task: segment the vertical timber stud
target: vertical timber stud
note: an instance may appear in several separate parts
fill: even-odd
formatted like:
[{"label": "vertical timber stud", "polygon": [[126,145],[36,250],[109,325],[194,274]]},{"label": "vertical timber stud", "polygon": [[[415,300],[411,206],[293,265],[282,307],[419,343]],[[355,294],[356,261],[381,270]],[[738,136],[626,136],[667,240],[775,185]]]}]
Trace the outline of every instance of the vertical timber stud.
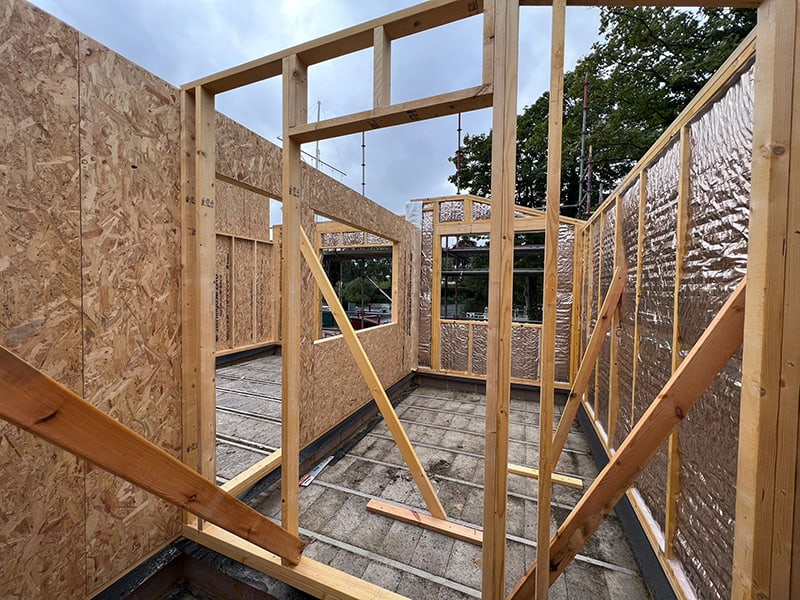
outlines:
[{"label": "vertical timber stud", "polygon": [[564,61],[566,0],[554,0],[552,8],[552,26],[547,174],[544,275],[544,308],[541,349],[541,364],[539,456],[537,551],[536,561],[537,567],[536,596],[537,600],[547,600],[549,588],[551,496],[552,492],[551,477],[555,466],[552,455],[553,439],[554,389],[557,292],[558,270],[558,253],[563,108]]},{"label": "vertical timber stud", "polygon": [[519,4],[517,0],[495,0],[487,3],[485,22],[494,23],[494,43],[485,47],[493,50],[493,78],[494,82],[491,187],[492,208],[490,224],[490,254],[486,417],[485,454],[484,516],[482,599],[487,600],[504,599],[506,532],[507,480],[511,358],[515,178],[516,172],[516,107],[517,89]]},{"label": "vertical timber stud", "polygon": [[284,58],[282,64],[283,90],[283,151],[282,174],[283,217],[282,238],[283,246],[282,279],[282,425],[281,433],[282,463],[281,479],[282,495],[281,515],[283,528],[297,536],[299,528],[298,504],[299,500],[299,457],[301,382],[301,362],[304,349],[303,321],[310,316],[302,314],[301,295],[306,291],[303,286],[300,228],[304,209],[302,184],[301,145],[291,137],[291,127],[307,123],[307,68],[295,54]]},{"label": "vertical timber stud", "polygon": [[384,26],[379,26],[374,29],[373,53],[374,69],[373,79],[374,93],[374,109],[391,105],[391,41]]},{"label": "vertical timber stud", "polygon": [[[680,130],[680,169],[677,204],[677,231],[676,266],[673,299],[673,327],[671,372],[675,373],[681,361],[681,345],[679,321],[679,291],[684,269],[683,264],[686,249],[691,153],[690,130],[687,125]],[[677,524],[678,497],[680,493],[680,467],[679,442],[680,429],[678,426],[669,437],[668,454],[667,485],[664,552],[667,558],[672,558]]]},{"label": "vertical timber stud", "polygon": [[791,145],[800,139],[796,91],[800,70],[798,62],[798,0],[766,0],[758,7],[758,33],[755,71],[752,183],[748,257],[748,285],[743,358],[732,598],[791,598],[790,581],[794,500],[796,493],[795,468],[798,450],[797,427],[798,378],[797,349],[790,348],[800,317],[796,273],[799,249],[797,222],[789,223],[790,217],[797,218],[799,157],[800,147]]},{"label": "vertical timber stud", "polygon": [[[195,471],[199,471],[198,450],[198,355],[198,322],[196,316],[196,252],[195,241],[196,233],[194,208],[195,204],[195,129],[196,109],[193,90],[181,92],[181,113],[182,117],[181,138],[181,195],[183,199],[181,210],[182,236],[182,431],[182,461]],[[192,524],[196,523],[197,517],[184,510],[184,522]]]},{"label": "vertical timber stud", "polygon": [[631,412],[631,427],[636,423],[636,391],[638,371],[638,362],[640,342],[639,321],[639,313],[641,297],[643,262],[643,251],[645,212],[647,200],[647,170],[643,168],[638,178],[640,186],[637,243],[637,261],[634,324],[634,341],[632,375]]},{"label": "vertical timber stud", "polygon": [[216,481],[216,462],[215,349],[216,344],[215,301],[215,182],[216,169],[215,152],[215,109],[214,96],[204,88],[200,86],[195,88],[196,122],[195,180],[196,186],[193,208],[195,216],[195,288],[193,298],[197,307],[195,313],[197,333],[196,346],[198,353],[197,373],[198,451],[199,471],[207,480]]}]

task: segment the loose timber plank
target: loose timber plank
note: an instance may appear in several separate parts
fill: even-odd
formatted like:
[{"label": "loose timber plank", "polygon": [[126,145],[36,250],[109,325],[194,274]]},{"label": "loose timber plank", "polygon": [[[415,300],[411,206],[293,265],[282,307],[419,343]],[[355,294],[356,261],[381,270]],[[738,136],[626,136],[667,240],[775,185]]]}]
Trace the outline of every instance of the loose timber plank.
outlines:
[{"label": "loose timber plank", "polygon": [[495,91],[492,107],[492,129],[493,133],[491,179],[492,208],[490,221],[489,286],[489,309],[487,331],[487,352],[485,454],[482,578],[482,597],[487,600],[498,600],[504,597],[506,536],[507,480],[510,390],[514,223],[514,206],[516,175],[516,152],[519,4],[512,0],[493,0],[494,13],[493,76]]},{"label": "loose timber plank", "polygon": [[282,459],[282,450],[278,449],[271,454],[258,462],[220,486],[221,489],[232,495],[237,496],[247,490],[280,466]]},{"label": "loose timber plank", "polygon": [[615,269],[612,281],[601,308],[593,331],[585,351],[573,385],[568,396],[553,442],[553,459],[556,464],[566,442],[567,437],[576,416],[580,402],[589,384],[595,364],[611,322],[611,317],[618,305],[626,282],[626,271],[620,266]]},{"label": "loose timber plank", "polygon": [[234,560],[258,570],[318,598],[327,598],[339,600],[407,600],[404,597],[304,556],[300,557],[299,562],[293,566],[284,566],[278,557],[218,527],[210,526],[202,531],[187,525],[183,531],[185,537],[205,546]]},{"label": "loose timber plank", "polygon": [[414,525],[463,541],[480,546],[482,545],[482,532],[478,530],[445,520],[439,519],[423,513],[376,499],[372,499],[368,502],[367,509],[372,512]]},{"label": "loose timber plank", "polygon": [[418,487],[428,508],[433,516],[442,520],[446,519],[446,514],[417,455],[412,446],[379,378],[345,312],[310,242],[304,232],[300,231],[302,254],[326,300],[358,367],[368,386],[408,468]]},{"label": "loose timber plank", "polygon": [[377,108],[321,121],[308,123],[291,128],[289,132],[293,139],[300,143],[304,143],[343,136],[368,130],[388,127],[486,108],[492,105],[492,86],[485,84],[453,92]]},{"label": "loose timber plank", "polygon": [[283,224],[282,297],[282,399],[281,446],[282,450],[281,505],[282,524],[288,531],[297,534],[299,530],[299,492],[297,483],[299,476],[301,379],[301,362],[304,351],[308,351],[308,343],[303,343],[303,318],[301,302],[302,286],[301,258],[302,212],[305,208],[303,198],[300,144],[287,134],[293,125],[304,123],[307,118],[307,67],[296,54],[283,59],[283,144],[282,167]]},{"label": "loose timber plank", "polygon": [[[555,357],[559,237],[559,217],[561,182],[564,68],[566,12],[566,0],[554,0],[552,10],[550,83],[545,238],[544,311],[541,344],[540,380],[539,471],[537,505],[537,540],[549,540],[551,533],[551,521],[552,474],[556,461],[554,450],[552,427],[554,412]],[[549,545],[542,543],[537,545],[536,563],[539,567],[539,572],[543,573],[549,563]],[[540,577],[536,583],[536,600],[548,600],[550,582],[548,578]]]},{"label": "loose timber plank", "polygon": [[217,94],[280,75],[282,58],[296,54],[308,66],[371,47],[374,41],[373,32],[376,27],[383,27],[389,39],[394,40],[428,30],[478,14],[483,10],[482,0],[428,0],[428,1],[302,44],[231,68],[184,85],[183,90],[201,85]]},{"label": "loose timber plank", "polygon": [[[655,453],[740,346],[743,340],[746,278],[738,286],[640,420],[564,522],[550,542],[550,561],[546,566],[550,583],[554,582],[637,478]],[[532,597],[537,568],[535,564],[516,587],[509,598],[515,600]]]},{"label": "loose timber plank", "polygon": [[[551,477],[553,483],[562,485],[576,489],[583,489],[584,485],[581,479],[564,475],[553,473]],[[508,468],[509,473],[518,475],[534,479],[538,479],[539,475],[538,469],[525,467],[520,465],[509,463]]]},{"label": "loose timber plank", "polygon": [[789,589],[780,586],[789,580],[788,572],[791,568],[791,531],[794,518],[792,502],[797,484],[792,463],[797,460],[796,412],[798,403],[797,366],[784,358],[784,332],[786,327],[797,328],[798,314],[786,310],[793,305],[799,290],[786,287],[790,264],[795,266],[796,254],[789,263],[788,248],[797,252],[796,229],[788,229],[789,217],[797,200],[798,147],[791,142],[797,140],[800,127],[796,111],[795,83],[800,76],[797,27],[800,9],[796,0],[764,0],[758,12],[757,58],[755,68],[752,178],[747,271],[749,279],[742,368],[742,379],[732,597],[751,598],[790,598]]},{"label": "loose timber plank", "polygon": [[0,345],[0,417],[64,449],[88,460],[108,471],[162,498],[230,531],[294,563],[298,561],[304,545],[299,539],[274,524],[265,517],[226,492],[151,442],[129,429],[76,394],[39,371]]}]

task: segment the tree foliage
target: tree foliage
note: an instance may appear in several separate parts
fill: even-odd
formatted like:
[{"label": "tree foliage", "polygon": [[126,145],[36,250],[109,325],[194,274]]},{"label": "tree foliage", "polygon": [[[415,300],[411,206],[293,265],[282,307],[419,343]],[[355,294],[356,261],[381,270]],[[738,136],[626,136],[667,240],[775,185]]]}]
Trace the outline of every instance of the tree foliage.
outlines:
[{"label": "tree foliage", "polygon": [[[693,10],[645,7],[630,8],[611,7],[601,9],[600,32],[603,39],[593,45],[590,53],[578,62],[575,69],[565,74],[562,164],[562,213],[583,216],[583,207],[578,207],[579,169],[584,80],[588,73],[590,96],[586,153],[592,145],[593,205],[597,204],[598,190],[608,193],[655,141],[755,25],[755,11],[747,9],[712,8]],[[518,117],[517,162],[517,203],[536,208],[544,207],[546,184],[548,112],[549,94],[545,92]],[[491,135],[487,134],[466,135],[462,146],[460,187],[474,194],[488,196],[490,192]],[[448,178],[456,184],[457,173]],[[450,157],[454,166],[458,158]]]}]

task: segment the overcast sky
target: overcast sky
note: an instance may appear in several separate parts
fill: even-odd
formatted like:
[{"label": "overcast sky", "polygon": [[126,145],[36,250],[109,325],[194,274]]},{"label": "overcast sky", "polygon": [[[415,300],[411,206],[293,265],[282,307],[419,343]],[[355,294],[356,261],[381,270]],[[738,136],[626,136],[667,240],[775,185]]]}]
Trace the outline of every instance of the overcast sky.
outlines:
[{"label": "overcast sky", "polygon": [[[412,0],[32,0],[38,6],[176,86],[210,74],[415,4]],[[454,169],[447,159],[457,150],[457,115],[366,133],[366,195],[394,212],[403,213],[407,199],[454,194],[456,189],[446,180]],[[392,42],[392,102],[400,102],[479,85],[481,78],[482,18],[477,17]],[[369,49],[309,69],[309,121],[316,120],[319,101],[323,119],[372,108],[372,53]],[[549,85],[550,8],[522,7],[521,12],[518,112],[535,101]],[[275,143],[281,132],[281,100],[280,77],[217,97],[217,109]],[[360,192],[361,188],[361,135],[357,134],[319,143],[321,159],[347,174],[343,176],[322,166],[322,170]],[[568,8],[567,25],[566,69],[571,69],[597,38],[599,13],[595,8]],[[491,125],[490,109],[463,114],[462,125],[464,134],[485,133]],[[306,144],[303,149],[314,156],[314,144]]]}]

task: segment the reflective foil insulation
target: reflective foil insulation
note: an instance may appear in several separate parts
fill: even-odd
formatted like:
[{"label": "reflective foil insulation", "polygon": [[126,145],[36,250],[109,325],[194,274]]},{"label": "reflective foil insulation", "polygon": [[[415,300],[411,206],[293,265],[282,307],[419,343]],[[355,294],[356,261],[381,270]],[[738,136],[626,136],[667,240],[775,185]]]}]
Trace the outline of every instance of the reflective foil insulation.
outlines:
[{"label": "reflective foil insulation", "polygon": [[556,303],[555,380],[561,382],[569,382],[570,370],[570,354],[572,335],[573,281],[574,277],[573,270],[574,260],[575,226],[561,222],[559,227],[557,295]]},{"label": "reflective foil insulation", "polygon": [[431,329],[432,307],[431,301],[433,258],[433,203],[423,203],[421,239],[420,283],[419,325],[418,360],[419,366],[431,367]]},{"label": "reflective foil insulation", "polygon": [[454,201],[445,201],[439,203],[439,222],[464,221],[464,200],[456,200]]},{"label": "reflective foil insulation", "polygon": [[[616,202],[611,202],[603,213],[602,218],[599,275],[598,295],[597,304],[601,308],[613,277],[614,263],[616,217]],[[597,368],[596,388],[597,400],[596,404],[597,410],[596,418],[607,434],[609,430],[608,423],[609,419],[610,357],[611,333],[610,327],[605,336],[598,359]]]},{"label": "reflective foil insulation", "polygon": [[537,327],[533,327],[516,324],[512,324],[511,355],[511,376],[515,378],[534,380],[539,378],[540,337],[541,329]]},{"label": "reflective foil insulation", "polygon": [[446,322],[441,324],[440,329],[440,368],[443,370],[448,370],[464,372],[468,372],[469,330],[469,324],[465,323],[454,323]]},{"label": "reflective foil insulation", "polygon": [[[704,331],[746,272],[752,143],[753,97],[753,71],[752,67],[691,125],[691,179],[688,209],[687,244],[678,299],[681,355],[685,356]],[[680,477],[681,483],[675,553],[700,598],[729,598],[731,593],[741,379],[741,353],[736,353],[681,424],[679,430]]]}]

